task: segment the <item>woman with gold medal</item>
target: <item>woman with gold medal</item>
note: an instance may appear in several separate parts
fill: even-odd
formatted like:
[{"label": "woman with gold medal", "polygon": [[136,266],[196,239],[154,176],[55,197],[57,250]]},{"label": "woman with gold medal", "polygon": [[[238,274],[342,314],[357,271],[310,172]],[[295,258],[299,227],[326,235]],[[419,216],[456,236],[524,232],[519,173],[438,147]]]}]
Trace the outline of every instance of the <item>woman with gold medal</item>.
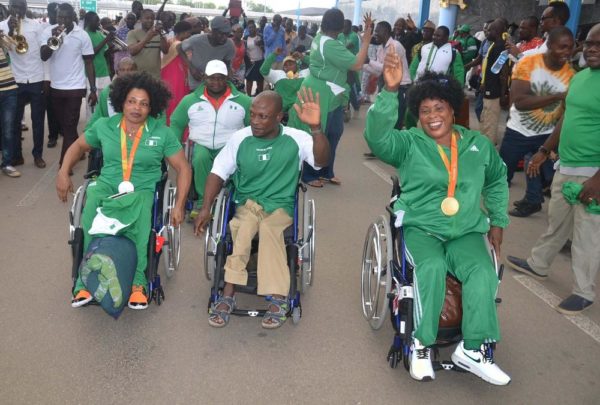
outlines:
[{"label": "woman with gold medal", "polygon": [[394,207],[397,227],[403,227],[407,258],[414,267],[414,314],[415,326],[410,375],[416,380],[430,380],[436,378],[432,367],[429,347],[436,342],[439,319],[445,296],[445,282],[448,271],[462,283],[463,316],[462,323],[463,340],[452,354],[452,360],[492,384],[506,385],[511,378],[495,364],[490,350],[485,350],[487,343],[500,341],[500,334],[495,302],[498,279],[485,240],[486,235],[499,256],[503,230],[509,223],[507,212],[508,194],[505,166],[492,143],[480,133],[454,124],[454,114],[460,109],[464,96],[460,84],[448,75],[426,73],[408,92],[408,105],[413,115],[419,117],[420,127],[407,130],[394,130],[398,106],[396,93],[403,75],[402,66],[397,55],[391,51],[386,57],[383,71],[385,86],[367,115],[364,136],[372,152],[381,160],[397,168],[402,192]]},{"label": "woman with gold medal", "polygon": [[[164,158],[177,174],[177,196],[171,220],[175,227],[184,219],[184,206],[191,179],[191,172],[180,143],[170,130],[158,117],[166,108],[170,94],[164,84],[143,72],[138,72],[119,77],[112,82],[109,97],[117,115],[97,120],[92,127],[87,129],[67,151],[57,177],[56,186],[59,199],[66,203],[68,194],[74,190],[69,174],[82,155],[94,148],[102,149],[103,163],[101,174],[88,187],[82,215],[82,224],[84,232],[84,253],[94,235],[103,233],[89,230],[96,226],[97,208],[105,205],[112,196],[119,195],[122,209],[130,224],[121,234],[136,243],[137,264],[133,281],[132,293],[129,299],[129,307],[135,309],[146,309],[148,300],[144,291],[147,284],[145,274],[154,192],[156,184],[162,176],[162,163]],[[91,301],[92,297],[79,278],[73,292],[72,307],[79,307]]]}]

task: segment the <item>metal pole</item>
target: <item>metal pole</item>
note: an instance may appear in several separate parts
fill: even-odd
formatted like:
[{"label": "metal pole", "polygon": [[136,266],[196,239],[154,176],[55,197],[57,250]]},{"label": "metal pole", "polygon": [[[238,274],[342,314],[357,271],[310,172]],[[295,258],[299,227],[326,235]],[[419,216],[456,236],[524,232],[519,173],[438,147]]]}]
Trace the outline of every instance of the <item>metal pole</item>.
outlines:
[{"label": "metal pole", "polygon": [[577,35],[578,25],[579,25],[580,17],[582,6],[582,0],[566,0],[569,7],[570,13],[570,17],[566,25],[571,31],[572,31],[573,35]]},{"label": "metal pole", "polygon": [[417,22],[419,28],[422,28],[426,21],[429,19],[430,7],[431,0],[420,0],[419,9],[419,17]]},{"label": "metal pole", "polygon": [[298,0],[298,4],[296,14],[297,20],[296,24],[298,30],[300,26],[301,4],[301,0]]},{"label": "metal pole", "polygon": [[353,17],[353,25],[357,26],[361,24],[362,4],[362,0],[355,0],[354,14]]},{"label": "metal pole", "polygon": [[439,17],[438,26],[446,26],[450,32],[450,36],[454,32],[456,24],[458,12],[458,5],[449,5],[447,8],[441,7]]}]

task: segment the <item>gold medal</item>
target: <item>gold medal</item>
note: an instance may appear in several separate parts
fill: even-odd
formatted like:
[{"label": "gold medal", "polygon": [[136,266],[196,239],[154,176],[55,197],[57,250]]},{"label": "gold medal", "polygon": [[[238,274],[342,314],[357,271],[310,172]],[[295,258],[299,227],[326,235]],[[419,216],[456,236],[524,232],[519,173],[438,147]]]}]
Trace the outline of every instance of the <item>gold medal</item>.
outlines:
[{"label": "gold medal", "polygon": [[457,199],[453,197],[447,197],[442,201],[441,205],[441,209],[445,216],[452,216],[456,215],[459,210],[459,203]]}]

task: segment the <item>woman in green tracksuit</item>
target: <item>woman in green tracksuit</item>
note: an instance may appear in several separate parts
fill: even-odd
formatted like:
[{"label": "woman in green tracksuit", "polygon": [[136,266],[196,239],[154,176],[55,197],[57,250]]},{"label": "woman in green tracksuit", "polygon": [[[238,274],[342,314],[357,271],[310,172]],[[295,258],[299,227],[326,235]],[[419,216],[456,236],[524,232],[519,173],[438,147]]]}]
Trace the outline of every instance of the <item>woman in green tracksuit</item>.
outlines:
[{"label": "woman in green tracksuit", "polygon": [[481,134],[453,124],[454,112],[459,110],[464,96],[460,84],[450,76],[432,73],[427,74],[409,90],[408,102],[412,113],[419,118],[422,128],[395,130],[398,104],[396,92],[402,78],[402,66],[396,52],[389,52],[384,63],[385,87],[368,113],[364,136],[373,153],[383,161],[398,168],[402,193],[394,205],[397,220],[395,225],[403,227],[408,259],[414,267],[414,340],[411,357],[411,376],[418,380],[430,380],[436,378],[431,363],[429,346],[436,342],[439,319],[445,296],[445,279],[448,271],[462,283],[463,314],[462,331],[464,340],[457,347],[452,356],[453,362],[493,384],[506,385],[511,378],[495,364],[489,343],[498,341],[500,337],[495,301],[498,279],[484,239],[486,232],[492,245],[499,254],[503,230],[508,224],[507,208],[508,194],[505,166],[491,142]]}]

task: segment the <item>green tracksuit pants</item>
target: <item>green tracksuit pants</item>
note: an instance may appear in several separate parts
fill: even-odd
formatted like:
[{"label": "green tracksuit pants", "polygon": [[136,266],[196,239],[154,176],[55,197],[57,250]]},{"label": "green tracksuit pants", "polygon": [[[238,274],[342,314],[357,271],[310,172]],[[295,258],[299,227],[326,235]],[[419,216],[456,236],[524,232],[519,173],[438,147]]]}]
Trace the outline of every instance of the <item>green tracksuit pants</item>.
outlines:
[{"label": "green tracksuit pants", "polygon": [[194,184],[195,190],[198,196],[197,206],[200,207],[202,206],[205,187],[207,178],[211,171],[214,160],[221,149],[210,149],[204,146],[194,143],[193,148],[192,163],[192,167],[194,171]]},{"label": "green tracksuit pants", "polygon": [[[146,288],[147,282],[145,271],[147,266],[148,252],[148,244],[151,228],[154,193],[150,191],[142,191],[139,200],[142,205],[138,219],[130,226],[126,228],[120,235],[126,237],[135,243],[137,254],[137,265],[133,281],[133,285],[140,285]],[[90,228],[96,215],[96,209],[101,205],[102,199],[117,193],[116,189],[103,183],[91,182],[86,193],[86,200],[82,215],[82,225],[84,232],[84,246],[83,251],[86,252],[93,236],[88,234]],[[74,291],[75,295],[80,290],[85,288],[79,276]]]},{"label": "green tracksuit pants", "polygon": [[445,279],[448,271],[462,283],[462,303],[463,307],[462,332],[466,349],[477,349],[486,341],[499,341],[500,335],[495,300],[498,284],[498,279],[482,233],[469,233],[458,238],[446,241],[414,227],[405,227],[404,234],[408,261],[414,265],[414,316],[415,326],[414,335],[425,347],[435,343],[437,337],[439,320],[445,297]]}]

